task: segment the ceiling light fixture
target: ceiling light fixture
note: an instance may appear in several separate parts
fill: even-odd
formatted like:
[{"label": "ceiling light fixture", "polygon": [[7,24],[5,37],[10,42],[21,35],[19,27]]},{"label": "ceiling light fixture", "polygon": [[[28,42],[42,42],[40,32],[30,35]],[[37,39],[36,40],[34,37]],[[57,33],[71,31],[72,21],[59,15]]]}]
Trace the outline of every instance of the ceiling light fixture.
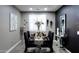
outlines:
[{"label": "ceiling light fixture", "polygon": [[40,10],[40,8],[35,9],[38,10]]},{"label": "ceiling light fixture", "polygon": [[29,8],[29,10],[32,10],[32,8]]},{"label": "ceiling light fixture", "polygon": [[44,8],[45,11],[47,11],[47,8]]}]

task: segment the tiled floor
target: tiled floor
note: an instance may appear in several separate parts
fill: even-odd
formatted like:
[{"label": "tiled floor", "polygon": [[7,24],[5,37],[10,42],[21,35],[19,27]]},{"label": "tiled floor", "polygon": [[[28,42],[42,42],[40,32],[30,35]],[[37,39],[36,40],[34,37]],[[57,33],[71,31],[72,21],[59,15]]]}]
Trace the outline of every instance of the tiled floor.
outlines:
[{"label": "tiled floor", "polygon": [[54,39],[53,44],[53,48],[56,54],[57,53],[70,53],[70,51],[69,51],[65,48],[60,48],[59,43],[60,42],[56,42]]},{"label": "tiled floor", "polygon": [[16,48],[11,51],[11,53],[24,53],[25,46],[23,40]]}]

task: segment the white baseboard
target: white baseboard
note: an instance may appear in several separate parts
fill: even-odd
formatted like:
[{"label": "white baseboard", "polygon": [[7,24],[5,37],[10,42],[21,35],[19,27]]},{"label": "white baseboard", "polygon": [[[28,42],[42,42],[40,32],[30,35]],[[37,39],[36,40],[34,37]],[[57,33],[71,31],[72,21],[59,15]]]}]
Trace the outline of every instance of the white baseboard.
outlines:
[{"label": "white baseboard", "polygon": [[65,47],[65,49],[68,53],[72,53],[67,49]]},{"label": "white baseboard", "polygon": [[21,40],[19,41],[15,44],[8,50],[4,53],[10,53],[17,45],[21,43]]}]

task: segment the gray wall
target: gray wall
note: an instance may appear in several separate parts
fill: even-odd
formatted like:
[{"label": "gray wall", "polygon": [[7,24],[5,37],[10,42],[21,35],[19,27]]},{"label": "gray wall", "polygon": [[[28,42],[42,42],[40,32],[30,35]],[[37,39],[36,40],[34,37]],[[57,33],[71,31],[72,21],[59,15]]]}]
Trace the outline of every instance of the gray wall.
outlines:
[{"label": "gray wall", "polygon": [[[20,13],[17,9],[12,6],[6,6],[8,5],[4,6],[6,5],[0,5],[0,52],[4,52],[11,48],[12,46],[20,40],[20,22],[21,18],[19,17],[21,17]],[[9,16],[10,12],[11,12],[15,13],[18,17],[18,27],[16,31],[12,32],[9,31]]]},{"label": "gray wall", "polygon": [[57,20],[56,23],[57,26],[55,27],[59,27],[59,17],[64,14],[66,14],[66,32],[68,36],[68,38],[64,40],[63,41],[67,44],[64,46],[72,52],[75,53],[79,53],[79,35],[77,35],[77,31],[79,31],[79,5],[66,5],[68,6],[64,6],[57,11],[56,14],[57,15],[56,20]]}]

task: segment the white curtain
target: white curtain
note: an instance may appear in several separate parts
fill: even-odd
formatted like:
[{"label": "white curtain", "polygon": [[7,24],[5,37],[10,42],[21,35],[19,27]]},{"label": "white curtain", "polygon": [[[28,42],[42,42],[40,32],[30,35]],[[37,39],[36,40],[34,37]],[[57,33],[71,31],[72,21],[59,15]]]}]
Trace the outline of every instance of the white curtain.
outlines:
[{"label": "white curtain", "polygon": [[38,22],[36,21],[43,22],[43,24],[41,24],[40,29],[40,31],[46,31],[46,15],[42,14],[38,15],[36,14],[33,14],[29,15],[29,30],[32,31],[36,31],[34,32],[38,31],[38,28],[36,24],[34,23]]}]

